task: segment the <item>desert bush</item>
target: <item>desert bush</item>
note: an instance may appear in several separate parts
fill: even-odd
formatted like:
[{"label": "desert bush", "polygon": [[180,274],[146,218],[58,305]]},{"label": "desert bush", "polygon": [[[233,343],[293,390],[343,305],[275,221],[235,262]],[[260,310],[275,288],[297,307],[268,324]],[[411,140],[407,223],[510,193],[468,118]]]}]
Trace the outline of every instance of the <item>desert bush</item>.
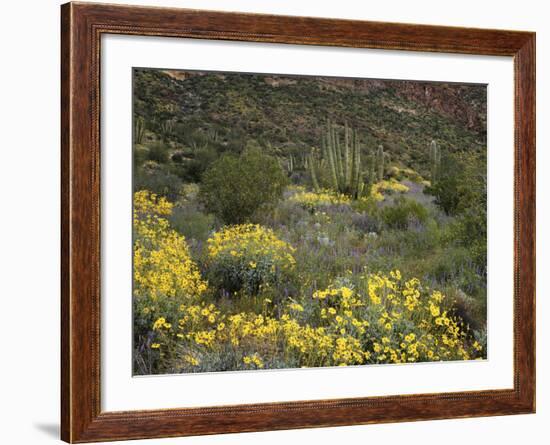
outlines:
[{"label": "desert bush", "polygon": [[485,299],[486,289],[486,279],[482,270],[478,268],[472,258],[468,248],[457,246],[449,246],[440,252],[440,254],[432,258],[431,263],[427,273],[429,277],[442,284],[450,284],[457,288],[462,290],[470,295],[481,296]]},{"label": "desert bush", "polygon": [[206,241],[215,226],[215,218],[213,215],[204,213],[193,205],[185,204],[176,206],[169,218],[170,224],[177,232],[184,235],[187,239],[202,242]]},{"label": "desert bush", "polygon": [[286,242],[279,239],[271,230],[258,225],[247,224],[243,225],[229,226],[215,233],[208,240],[208,271],[211,281],[227,291],[233,292],[243,289],[252,294],[257,293],[262,285],[273,285],[281,281],[295,266],[294,248]]},{"label": "desert bush", "polygon": [[204,173],[219,157],[219,155],[215,148],[209,145],[205,145],[196,149],[192,154],[192,159],[189,159],[180,166],[180,175],[184,180],[192,182],[200,182]]},{"label": "desert bush", "polygon": [[448,154],[442,158],[439,177],[436,183],[426,188],[426,192],[432,194],[435,198],[435,202],[449,215],[457,215],[462,213],[474,205],[481,204],[486,200],[486,162],[470,157]]},{"label": "desert bush", "polygon": [[423,221],[417,220],[414,222],[409,224],[407,232],[403,232],[403,242],[406,243],[411,251],[420,252],[418,251],[428,252],[440,246],[442,238],[441,231],[436,221],[432,217],[428,217]]},{"label": "desert bush", "polygon": [[361,198],[361,199],[352,202],[353,209],[360,213],[366,212],[372,215],[376,214],[379,210],[378,204],[381,200],[376,197],[372,195],[370,196]]},{"label": "desert bush", "polygon": [[400,193],[401,194],[406,193],[409,189],[409,187],[403,184],[392,178],[389,180],[382,180],[372,185],[371,191],[371,195],[374,196],[379,197],[379,194],[384,195],[388,195]]},{"label": "desert bush", "polygon": [[395,200],[393,204],[383,207],[381,211],[381,215],[384,222],[388,227],[395,229],[406,229],[409,225],[409,224],[417,222],[422,223],[427,219],[428,215],[426,208],[419,203],[413,200],[400,197]]},{"label": "desert bush", "polygon": [[133,159],[134,169],[136,170],[148,160],[148,149],[145,147],[141,145],[134,145],[133,155]]},{"label": "desert bush", "polygon": [[[255,216],[256,222],[264,226],[280,228],[281,226],[290,227],[297,229],[297,225],[301,225],[310,217],[310,212],[296,203],[292,202],[288,199],[284,199],[278,203],[276,207],[271,212],[269,208],[266,212],[258,212]],[[292,233],[296,233],[295,229]]]},{"label": "desert bush", "polygon": [[[486,309],[486,300],[477,298],[467,294],[461,290],[456,288],[450,287],[447,292],[450,299],[453,303],[453,312],[463,320],[463,322],[473,330],[485,330],[485,321],[487,316]],[[480,342],[474,331],[474,336],[481,344],[486,346],[486,342]]]},{"label": "desert bush", "polygon": [[480,270],[482,275],[485,276],[487,272],[487,231],[486,202],[478,203],[474,201],[471,206],[456,218],[456,220],[449,225],[448,235],[451,241],[467,249],[474,264]]},{"label": "desert bush", "polygon": [[229,224],[238,224],[248,221],[259,209],[273,206],[281,197],[288,180],[276,159],[257,150],[248,150],[239,156],[228,154],[224,155],[216,161],[212,165],[204,174],[201,187],[200,198],[208,210]]},{"label": "desert bush", "polygon": [[168,148],[165,143],[156,142],[148,146],[149,150],[147,156],[149,160],[154,161],[160,164],[167,163],[169,159],[169,155]]},{"label": "desert bush", "polygon": [[[159,349],[160,345],[157,340],[157,331],[171,328],[177,321],[176,316],[180,305],[194,301],[206,291],[208,285],[202,279],[196,264],[191,259],[185,238],[172,230],[166,218],[172,214],[173,205],[164,198],[144,190],[134,193],[133,226],[134,230],[133,267],[134,338],[136,351],[142,357],[150,357],[154,352],[149,349]],[[141,362],[149,371],[153,371],[149,363]],[[148,351],[146,355],[141,355],[144,351]],[[155,366],[161,366],[157,360]]]},{"label": "desert bush", "polygon": [[306,191],[299,191],[292,195],[289,200],[300,205],[305,209],[312,212],[320,208],[335,205],[349,205],[351,201],[350,197],[343,194],[339,194],[331,190],[321,190],[312,192]]},{"label": "desert bush", "polygon": [[391,178],[388,180],[383,179],[371,185],[368,193],[361,197],[358,202],[361,203],[365,202],[368,203],[374,203],[384,201],[388,195],[389,196],[396,194],[400,195],[405,193],[409,191],[409,187],[406,185],[401,183],[393,178]]},{"label": "desert bush", "polygon": [[468,345],[467,329],[460,320],[452,315],[446,306],[444,295],[438,291],[432,291],[424,287],[418,279],[403,280],[400,272],[396,270],[387,275],[383,274],[371,274],[360,276],[356,286],[340,281],[324,290],[318,291],[312,296],[322,301],[321,318],[326,320],[328,330],[338,328],[340,335],[344,333],[352,337],[347,343],[353,345],[353,338],[358,339],[362,356],[349,351],[338,364],[385,363],[396,363],[441,360],[470,359],[478,355],[481,350],[480,344]]},{"label": "desert bush", "polygon": [[352,216],[352,223],[354,227],[363,233],[369,234],[376,233],[380,232],[381,228],[381,221],[377,213],[371,212],[364,212],[362,213],[354,213]]},{"label": "desert bush", "polygon": [[443,173],[435,185],[428,188],[428,192],[434,195],[436,203],[448,214],[455,216],[455,220],[449,226],[449,237],[451,241],[467,249],[477,269],[481,270],[482,275],[486,275],[487,261],[487,204],[486,163],[484,159],[480,160],[472,156],[461,158],[457,156],[449,155],[443,159],[442,164]]},{"label": "desert bush", "polygon": [[196,183],[185,183],[181,188],[180,192],[182,201],[187,202],[193,202],[197,200],[200,189],[199,185]]},{"label": "desert bush", "polygon": [[172,201],[174,201],[178,198],[182,186],[182,182],[180,178],[169,171],[166,166],[157,164],[153,161],[149,161],[141,167],[136,170],[134,174],[134,191],[144,190],[148,190],[157,195],[163,196]]},{"label": "desert bush", "polygon": [[424,181],[423,177],[417,172],[410,168],[400,168],[396,166],[389,167],[389,176],[394,179],[398,181],[403,181],[401,180],[407,179],[413,182],[420,183]]}]

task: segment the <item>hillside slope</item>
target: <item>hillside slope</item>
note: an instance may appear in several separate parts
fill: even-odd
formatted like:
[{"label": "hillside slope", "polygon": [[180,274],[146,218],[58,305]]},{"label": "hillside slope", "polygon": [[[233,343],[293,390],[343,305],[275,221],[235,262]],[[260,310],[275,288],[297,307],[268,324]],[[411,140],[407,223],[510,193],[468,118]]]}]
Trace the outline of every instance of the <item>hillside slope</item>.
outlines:
[{"label": "hillside slope", "polygon": [[411,82],[345,78],[311,77],[226,73],[212,73],[143,69],[134,69],[134,107],[136,119],[140,117],[146,122],[149,140],[164,139],[172,150],[177,149],[191,155],[199,146],[207,144],[215,146],[217,151],[240,151],[248,144],[257,145],[283,158],[292,154],[299,159],[309,153],[312,147],[319,147],[326,120],[330,119],[338,125],[348,124],[358,130],[362,152],[369,153],[381,143],[392,158],[392,162],[416,169],[422,174],[427,174],[429,166],[429,142],[435,138],[444,152],[475,152],[484,156],[486,141],[486,88],[481,85],[466,85],[426,82]]}]

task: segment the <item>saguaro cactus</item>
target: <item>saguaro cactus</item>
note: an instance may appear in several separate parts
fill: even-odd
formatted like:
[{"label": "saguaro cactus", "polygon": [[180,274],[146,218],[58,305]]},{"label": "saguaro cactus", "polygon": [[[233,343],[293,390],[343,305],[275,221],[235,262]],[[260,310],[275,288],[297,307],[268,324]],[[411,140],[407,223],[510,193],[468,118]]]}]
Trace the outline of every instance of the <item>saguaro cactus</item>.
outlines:
[{"label": "saguaro cactus", "polygon": [[432,185],[436,183],[439,178],[440,173],[441,161],[441,150],[439,146],[435,140],[432,140],[430,144],[430,149],[429,147],[430,152],[431,170],[431,177],[430,177]]}]

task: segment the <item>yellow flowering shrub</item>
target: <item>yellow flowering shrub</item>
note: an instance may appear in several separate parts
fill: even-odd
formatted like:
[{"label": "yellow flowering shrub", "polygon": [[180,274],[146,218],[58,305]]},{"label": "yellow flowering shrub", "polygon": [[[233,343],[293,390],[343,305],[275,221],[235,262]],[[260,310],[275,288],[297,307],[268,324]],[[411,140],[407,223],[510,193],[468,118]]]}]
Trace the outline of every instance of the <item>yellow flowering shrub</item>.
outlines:
[{"label": "yellow flowering shrub", "polygon": [[438,291],[428,291],[422,287],[419,280],[414,278],[404,282],[399,271],[393,271],[389,276],[382,274],[371,274],[362,276],[357,287],[339,285],[316,291],[312,297],[321,303],[320,316],[324,323],[327,333],[335,336],[334,344],[339,346],[340,352],[332,357],[336,364],[387,363],[400,363],[424,361],[455,360],[466,360],[481,356],[479,344],[469,345],[468,332],[459,319],[453,316],[444,305],[445,296]]},{"label": "yellow flowering shrub", "polygon": [[423,177],[416,171],[410,168],[402,168],[395,166],[391,166],[388,172],[391,177],[399,181],[405,179],[407,179],[413,182],[420,183],[424,181]]},{"label": "yellow flowering shrub", "polygon": [[[477,341],[472,342],[460,320],[453,316],[445,306],[445,298],[440,292],[424,289],[418,279],[403,280],[398,270],[388,275],[376,274],[361,276],[357,287],[347,280],[339,280],[328,288],[315,291],[307,303],[301,304],[291,301],[278,317],[246,312],[223,314],[212,304],[182,306],[176,330],[170,334],[186,355],[194,357],[196,363],[202,363],[230,349],[237,359],[230,369],[255,369],[273,367],[275,363],[284,363],[286,367],[343,366],[373,363],[407,363],[423,361],[466,360],[482,357],[482,348]],[[186,359],[178,361],[179,370],[195,371],[198,366]],[[167,334],[164,320],[158,320],[158,329]],[[302,318],[305,310],[316,312],[316,317]],[[166,339],[161,348],[172,340]]]},{"label": "yellow flowering shrub", "polygon": [[343,194],[339,194],[330,190],[322,190],[317,192],[313,191],[306,191],[302,190],[290,196],[289,200],[298,204],[307,210],[314,211],[320,207],[332,205],[346,205],[351,203],[350,197]]},{"label": "yellow flowering shrub", "polygon": [[405,193],[409,191],[409,187],[401,183],[393,178],[387,180],[383,180],[376,183],[372,185],[371,192],[371,196],[375,198],[376,200],[381,201],[384,199],[384,195],[387,195],[397,193]]},{"label": "yellow flowering shrub", "polygon": [[424,288],[418,279],[403,280],[399,271],[394,271],[388,276],[379,274],[363,276],[360,290],[367,294],[368,309],[364,317],[372,322],[373,332],[371,342],[373,354],[372,359],[373,363],[395,363],[448,360],[468,360],[480,356],[479,351],[469,345],[467,329],[459,318],[452,315],[445,303],[445,297],[440,291],[430,291]]},{"label": "yellow flowering shrub", "polygon": [[157,196],[157,195],[146,190],[142,190],[134,193],[134,218],[148,214],[160,216],[167,216],[171,214],[173,209],[173,204],[169,202],[166,198]]},{"label": "yellow flowering shrub", "polygon": [[261,285],[271,285],[276,283],[293,269],[296,262],[293,255],[295,250],[291,245],[277,237],[272,230],[256,224],[244,224],[240,225],[228,226],[214,233],[208,240],[208,263],[210,275],[213,281],[220,285],[227,291],[236,291],[242,289],[253,294],[257,293]]},{"label": "yellow flowering shrub", "polygon": [[172,297],[180,299],[186,299],[198,296],[206,289],[206,284],[201,278],[198,268],[192,260],[184,237],[171,229],[167,220],[162,217],[170,214],[173,206],[166,200],[146,191],[142,191],[135,194],[134,207],[134,295],[138,298],[149,298],[152,302],[164,297]]},{"label": "yellow flowering shrub", "polygon": [[409,187],[393,178],[388,179],[390,180],[382,180],[373,184],[370,189],[370,193],[366,196],[362,196],[359,201],[364,203],[369,202],[380,202],[385,200],[385,196],[398,193],[403,194],[409,191]]},{"label": "yellow flowering shrub", "polygon": [[165,217],[170,215],[173,206],[167,200],[147,191],[139,191],[134,194],[133,226],[134,230],[133,261],[133,272],[134,321],[136,346],[141,348],[149,346],[154,349],[162,350],[161,343],[152,340],[164,331],[173,329],[176,310],[180,304],[198,299],[207,290],[207,283],[202,279],[198,268],[190,256],[188,247],[184,237],[173,230]]},{"label": "yellow flowering shrub", "polygon": [[380,202],[384,200],[384,195],[373,186],[372,188],[369,196],[361,198],[361,199],[366,201],[367,200],[371,199],[375,201],[376,202]]},{"label": "yellow flowering shrub", "polygon": [[248,355],[243,358],[243,363],[253,368],[263,368],[264,365],[262,359],[257,355],[259,354],[255,354],[251,355]]}]

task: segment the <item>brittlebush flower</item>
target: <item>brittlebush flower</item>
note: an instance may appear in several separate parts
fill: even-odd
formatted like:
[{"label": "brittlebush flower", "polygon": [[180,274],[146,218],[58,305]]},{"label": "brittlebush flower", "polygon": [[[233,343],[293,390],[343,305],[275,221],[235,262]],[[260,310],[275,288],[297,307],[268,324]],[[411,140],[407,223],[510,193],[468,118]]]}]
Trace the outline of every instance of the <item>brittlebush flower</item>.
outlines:
[{"label": "brittlebush flower", "polygon": [[296,262],[294,255],[295,249],[288,243],[278,238],[271,229],[255,224],[240,224],[242,225],[227,226],[216,232],[208,239],[208,258],[210,274],[213,280],[226,289],[235,290],[243,289],[250,293],[258,293],[262,286],[271,285],[290,273],[294,269]]}]

